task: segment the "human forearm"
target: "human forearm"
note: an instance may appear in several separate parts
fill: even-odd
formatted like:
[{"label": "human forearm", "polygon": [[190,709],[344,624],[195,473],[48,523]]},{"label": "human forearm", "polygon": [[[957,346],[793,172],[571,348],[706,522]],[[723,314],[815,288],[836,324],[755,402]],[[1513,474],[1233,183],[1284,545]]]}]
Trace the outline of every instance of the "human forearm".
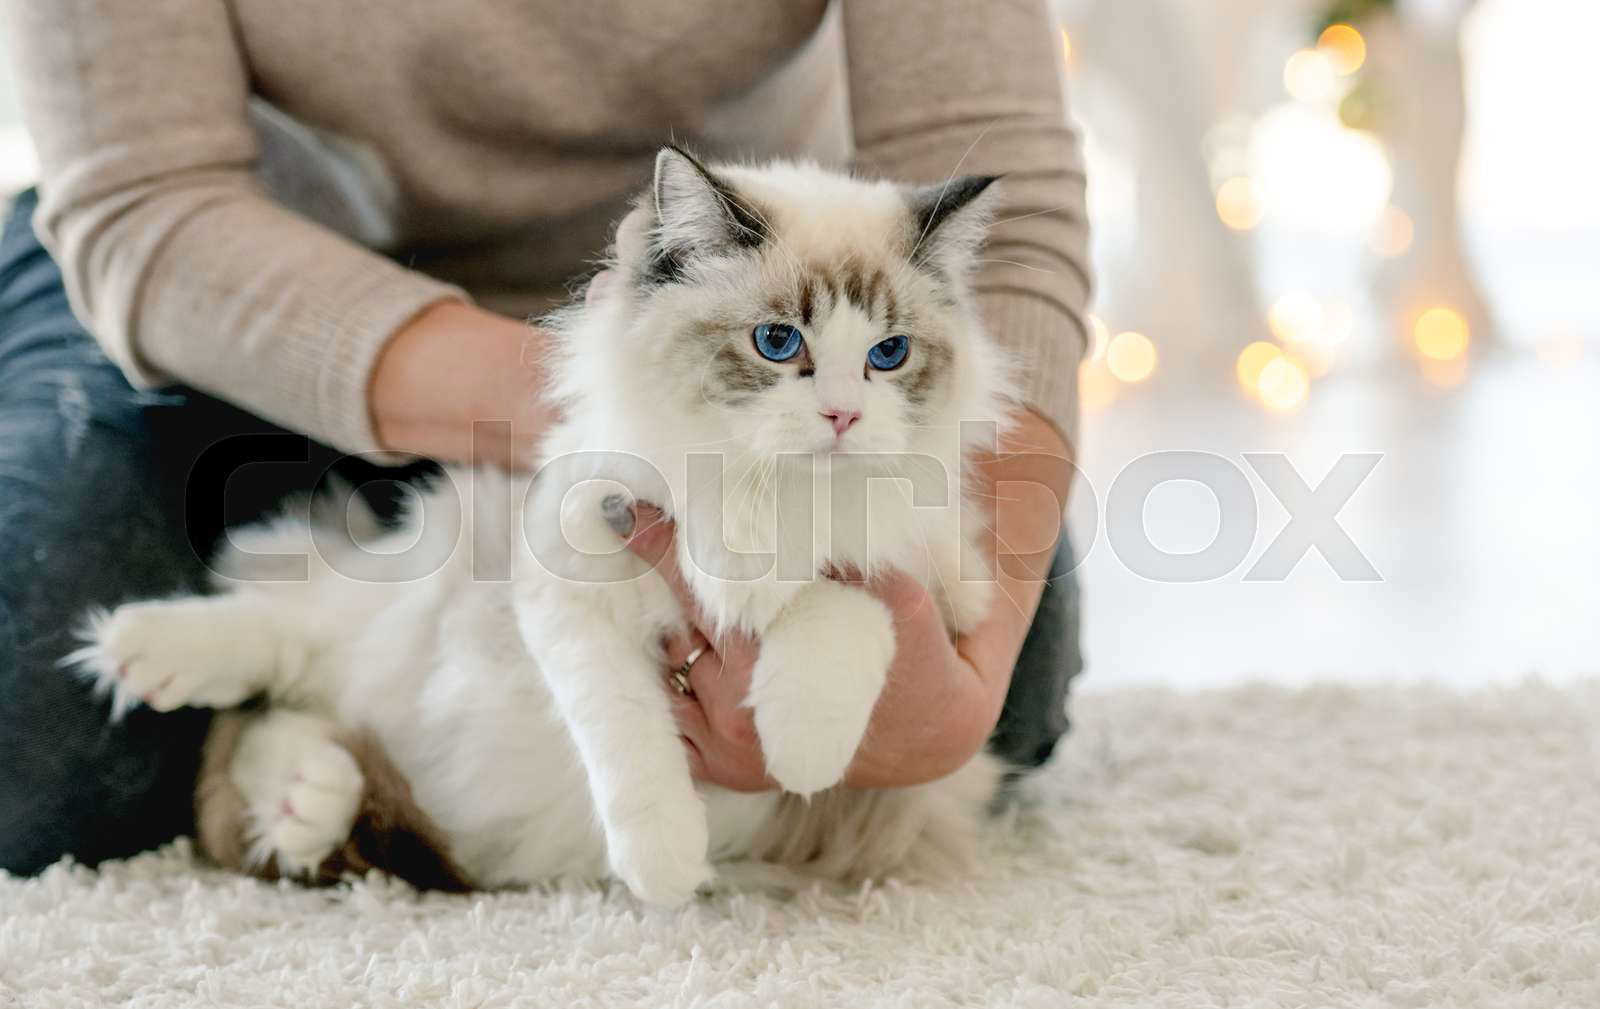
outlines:
[{"label": "human forearm", "polygon": [[1050,422],[1031,410],[1023,413],[1014,429],[1001,436],[998,453],[975,461],[978,493],[991,497],[991,524],[979,532],[981,548],[994,569],[996,596],[982,625],[957,640],[958,651],[973,664],[987,686],[996,717],[1050,570],[1062,530],[1063,516],[1075,471],[1072,450]]},{"label": "human forearm", "polygon": [[[1071,450],[1048,421],[1028,410],[1011,431],[1002,436],[997,453],[975,462],[975,492],[992,500],[992,513],[979,541],[994,570],[995,592],[987,617],[977,628],[955,640],[953,649],[923,633],[899,635],[901,646],[887,689],[874,714],[873,728],[846,780],[855,787],[901,787],[939,778],[961,767],[986,743],[998,722],[1016,662],[1031,626],[1061,533],[1063,512],[1072,480]],[[915,607],[896,604],[893,593],[916,589],[899,582],[888,588],[891,611],[915,615]]]},{"label": "human forearm", "polygon": [[388,339],[423,307],[460,293],[340,237],[269,199],[254,172],[260,148],[248,111],[251,82],[227,7],[210,0],[176,0],[132,6],[112,0],[5,0],[25,114],[41,163],[41,202],[35,224],[60,266],[76,312],[136,385],[183,383],[232,401],[268,419],[350,451],[376,450],[366,399],[372,363]]},{"label": "human forearm", "polygon": [[508,467],[523,467],[529,462],[528,448],[551,419],[541,389],[542,331],[463,303],[443,301],[428,308],[407,323],[384,348],[373,371],[369,397],[376,436],[383,448],[447,461],[492,463]]}]

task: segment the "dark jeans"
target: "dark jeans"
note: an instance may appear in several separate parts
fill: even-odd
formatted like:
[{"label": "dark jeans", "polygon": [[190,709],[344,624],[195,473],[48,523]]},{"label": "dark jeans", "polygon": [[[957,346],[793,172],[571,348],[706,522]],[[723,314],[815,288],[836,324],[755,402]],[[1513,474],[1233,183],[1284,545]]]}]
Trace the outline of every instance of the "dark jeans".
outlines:
[{"label": "dark jeans", "polygon": [[[90,607],[204,589],[205,559],[226,527],[259,519],[289,494],[314,488],[332,471],[359,488],[382,514],[400,498],[398,482],[420,477],[427,465],[382,470],[190,390],[136,393],[72,316],[57,267],[31,232],[34,194],[25,192],[11,207],[0,238],[0,870],[31,875],[67,854],[87,864],[142,851],[192,830],[192,791],[210,712],[190,709],[163,715],[136,708],[120,724],[107,721],[108,705],[58,663],[76,644],[72,631]],[[1076,587],[1065,547],[1025,648],[991,748],[1020,768],[1045,761],[1066,727],[1064,704],[1068,682],[1080,670]]]}]

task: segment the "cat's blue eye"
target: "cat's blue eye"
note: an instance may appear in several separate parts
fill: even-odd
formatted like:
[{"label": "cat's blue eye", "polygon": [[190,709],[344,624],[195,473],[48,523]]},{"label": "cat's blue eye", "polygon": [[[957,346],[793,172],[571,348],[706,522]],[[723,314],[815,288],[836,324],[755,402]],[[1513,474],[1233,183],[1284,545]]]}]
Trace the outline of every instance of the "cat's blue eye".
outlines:
[{"label": "cat's blue eye", "polygon": [[804,342],[799,328],[785,324],[774,323],[757,325],[753,331],[753,339],[756,349],[764,358],[776,362],[783,362],[794,358],[800,351]]},{"label": "cat's blue eye", "polygon": [[897,335],[878,343],[868,350],[867,361],[874,369],[887,371],[900,367],[908,357],[910,340],[905,335]]}]

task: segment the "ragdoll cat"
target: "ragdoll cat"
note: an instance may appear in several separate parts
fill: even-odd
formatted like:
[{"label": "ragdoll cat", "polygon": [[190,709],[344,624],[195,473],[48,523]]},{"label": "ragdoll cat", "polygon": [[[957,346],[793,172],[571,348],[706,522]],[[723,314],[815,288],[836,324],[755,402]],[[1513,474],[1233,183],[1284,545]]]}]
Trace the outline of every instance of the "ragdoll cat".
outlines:
[{"label": "ragdoll cat", "polygon": [[[543,441],[536,476],[456,467],[423,491],[397,528],[310,513],[235,532],[217,562],[217,595],[131,604],[94,618],[75,660],[126,705],[229,707],[263,694],[267,704],[239,716],[199,798],[203,845],[225,862],[312,874],[345,842],[377,775],[414,805],[430,843],[475,887],[614,874],[647,902],[680,903],[711,878],[716,859],[770,860],[841,878],[878,875],[921,855],[956,852],[973,833],[999,776],[987,755],[940,782],[906,789],[859,792],[838,786],[863,737],[895,651],[895,632],[885,605],[828,573],[904,569],[929,587],[953,633],[973,628],[990,603],[989,567],[972,542],[984,516],[962,484],[963,456],[992,439],[1014,405],[1007,362],[976,317],[966,278],[990,217],[991,178],[965,178],[920,190],[799,165],[707,167],[671,147],[658,154],[654,183],[617,232],[614,291],[551,318],[553,390],[564,416]],[[626,549],[609,522],[630,498],[654,502],[677,522],[678,563],[706,615],[761,640],[748,698],[768,769],[786,794],[738,794],[693,783],[664,688],[663,637],[688,630],[667,583]]]}]

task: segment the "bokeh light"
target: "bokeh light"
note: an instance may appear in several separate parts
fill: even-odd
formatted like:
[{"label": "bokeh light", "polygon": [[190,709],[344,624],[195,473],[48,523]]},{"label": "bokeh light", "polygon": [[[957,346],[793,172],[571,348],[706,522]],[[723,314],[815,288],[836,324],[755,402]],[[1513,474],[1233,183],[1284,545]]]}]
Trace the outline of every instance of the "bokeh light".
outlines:
[{"label": "bokeh light", "polygon": [[1316,103],[1327,101],[1337,94],[1339,86],[1334,61],[1325,53],[1316,49],[1302,49],[1293,54],[1286,63],[1284,74],[1284,85],[1289,94],[1298,101]]},{"label": "bokeh light", "polygon": [[1322,307],[1315,297],[1305,292],[1290,292],[1278,298],[1271,307],[1268,317],[1269,327],[1276,338],[1285,343],[1305,342],[1316,339],[1321,330],[1323,319]]},{"label": "bokeh light", "polygon": [[1236,375],[1241,386],[1253,393],[1258,389],[1262,372],[1268,364],[1282,356],[1282,350],[1274,344],[1264,341],[1257,341],[1246,346],[1239,355],[1236,362]]},{"label": "bokeh light", "polygon": [[1118,334],[1109,343],[1106,353],[1106,365],[1112,375],[1120,381],[1131,384],[1144,381],[1154,372],[1159,358],[1154,344],[1141,333],[1130,331]]},{"label": "bokeh light", "polygon": [[1254,229],[1260,222],[1263,215],[1261,191],[1254,180],[1248,177],[1239,176],[1228,179],[1219,187],[1216,197],[1217,212],[1224,224],[1234,230],[1244,231]]},{"label": "bokeh light", "polygon": [[1271,409],[1285,411],[1297,408],[1306,400],[1310,385],[1309,375],[1302,364],[1290,356],[1282,355],[1268,362],[1263,368],[1256,384],[1261,401]]},{"label": "bokeh light", "polygon": [[1096,315],[1092,314],[1088,317],[1089,327],[1089,338],[1088,359],[1094,361],[1100,361],[1104,359],[1111,335],[1107,324]]},{"label": "bokeh light", "polygon": [[1340,76],[1349,76],[1361,68],[1366,58],[1366,43],[1360,32],[1348,24],[1334,24],[1325,29],[1319,38],[1317,48],[1329,61],[1334,73]]},{"label": "bokeh light", "polygon": [[1282,232],[1348,237],[1358,242],[1366,239],[1393,192],[1394,174],[1386,149],[1373,134],[1344,129],[1327,111],[1299,103],[1281,103],[1264,114],[1251,134],[1250,175],[1260,189],[1265,219]]},{"label": "bokeh light", "polygon": [[1412,217],[1401,208],[1391,205],[1384,209],[1369,240],[1369,248],[1377,255],[1383,258],[1397,258],[1410,250],[1415,237],[1415,229]]},{"label": "bokeh light", "polygon": [[1118,382],[1110,373],[1104,360],[1089,360],[1080,367],[1079,376],[1079,390],[1081,407],[1087,413],[1097,413],[1108,407],[1116,398],[1118,391]]},{"label": "bokeh light", "polygon": [[1338,299],[1330,299],[1320,302],[1319,326],[1314,330],[1307,331],[1303,337],[1292,344],[1293,353],[1313,378],[1326,375],[1333,369],[1354,331],[1354,311],[1348,303]]},{"label": "bokeh light", "polygon": [[1063,59],[1066,64],[1070,66],[1072,61],[1073,53],[1073,46],[1070,34],[1067,29],[1063,27],[1060,31]]},{"label": "bokeh light", "polygon": [[1454,309],[1444,306],[1437,306],[1427,310],[1420,315],[1413,326],[1413,342],[1419,354],[1428,359],[1438,361],[1450,361],[1465,355],[1470,339],[1469,327],[1464,317]]}]

